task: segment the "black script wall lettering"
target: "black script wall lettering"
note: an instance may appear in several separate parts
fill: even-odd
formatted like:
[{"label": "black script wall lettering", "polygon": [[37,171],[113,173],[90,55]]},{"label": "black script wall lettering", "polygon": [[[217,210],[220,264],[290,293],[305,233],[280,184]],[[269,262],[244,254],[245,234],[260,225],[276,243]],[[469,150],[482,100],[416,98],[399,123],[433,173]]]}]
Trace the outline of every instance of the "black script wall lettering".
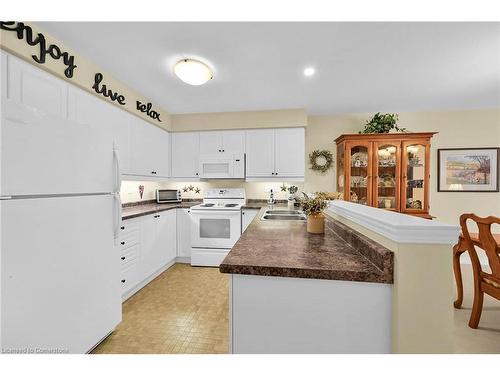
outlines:
[{"label": "black script wall lettering", "polygon": [[9,21],[2,21],[0,24],[0,29],[11,31],[15,31],[19,40],[24,38],[29,45],[34,46],[39,45],[39,55],[31,55],[34,61],[40,64],[44,64],[46,60],[46,55],[49,54],[53,59],[58,60],[62,57],[64,63],[67,67],[64,72],[65,76],[68,78],[72,78],[74,69],[78,66],[74,64],[74,57],[67,52],[62,52],[58,46],[52,44],[47,47],[45,38],[43,34],[39,32],[34,38],[32,28],[21,22]]},{"label": "black script wall lettering", "polygon": [[103,80],[103,76],[102,73],[96,73],[94,79],[94,84],[92,87],[95,91],[96,93],[101,94],[105,97],[109,98],[113,101],[117,101],[120,105],[124,105],[126,104],[124,96],[112,91],[112,90],[107,88],[105,84],[104,83],[101,87],[100,84]]},{"label": "black script wall lettering", "polygon": [[144,104],[139,101],[136,101],[137,110],[141,111],[141,112],[145,113],[150,117],[159,121],[159,122],[163,122],[162,121],[160,118],[160,113],[153,110],[152,109],[152,103],[150,103]]}]

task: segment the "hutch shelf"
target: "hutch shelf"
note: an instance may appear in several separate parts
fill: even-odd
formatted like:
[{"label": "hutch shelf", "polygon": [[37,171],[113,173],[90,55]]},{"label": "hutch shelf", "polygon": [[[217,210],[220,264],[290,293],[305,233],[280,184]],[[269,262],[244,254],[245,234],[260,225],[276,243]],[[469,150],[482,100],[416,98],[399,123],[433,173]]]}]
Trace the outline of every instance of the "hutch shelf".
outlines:
[{"label": "hutch shelf", "polygon": [[343,134],[335,140],[337,147],[337,191],[343,193],[345,200],[427,218],[433,218],[429,213],[430,149],[432,136],[437,133],[428,132],[424,133],[395,133],[373,134]]}]

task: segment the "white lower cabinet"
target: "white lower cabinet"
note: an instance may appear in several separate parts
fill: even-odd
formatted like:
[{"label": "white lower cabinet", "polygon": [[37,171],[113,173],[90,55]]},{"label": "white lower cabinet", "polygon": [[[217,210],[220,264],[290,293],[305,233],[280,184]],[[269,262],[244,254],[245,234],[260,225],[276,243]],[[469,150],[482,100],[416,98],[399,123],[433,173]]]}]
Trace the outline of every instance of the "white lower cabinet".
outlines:
[{"label": "white lower cabinet", "polygon": [[149,282],[160,271],[165,267],[174,262],[177,255],[177,243],[176,239],[177,233],[177,225],[176,210],[174,209],[123,221],[118,238],[115,241],[115,246],[119,249],[118,253],[120,257],[121,267],[121,272],[122,298],[126,299]]},{"label": "white lower cabinet", "polygon": [[242,209],[242,233],[244,232],[260,210],[261,209]]},{"label": "white lower cabinet", "polygon": [[157,214],[143,216],[141,219],[141,258],[140,275],[145,279],[149,277],[170,262],[174,261],[176,256],[176,210],[169,210],[156,213]]},{"label": "white lower cabinet", "polygon": [[190,263],[191,251],[191,228],[190,213],[190,209],[186,208],[177,209],[177,257],[179,262],[183,262]]}]

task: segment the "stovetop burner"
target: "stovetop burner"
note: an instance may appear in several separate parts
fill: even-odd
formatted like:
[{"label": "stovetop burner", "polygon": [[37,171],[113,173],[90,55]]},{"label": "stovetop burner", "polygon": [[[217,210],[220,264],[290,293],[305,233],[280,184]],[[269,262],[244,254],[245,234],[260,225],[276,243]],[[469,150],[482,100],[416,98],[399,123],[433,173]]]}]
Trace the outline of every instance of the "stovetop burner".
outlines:
[{"label": "stovetop burner", "polygon": [[200,205],[200,207],[212,207],[216,204],[212,203],[208,203]]},{"label": "stovetop burner", "polygon": [[239,205],[236,203],[231,203],[229,204],[225,204],[225,207],[235,207]]}]

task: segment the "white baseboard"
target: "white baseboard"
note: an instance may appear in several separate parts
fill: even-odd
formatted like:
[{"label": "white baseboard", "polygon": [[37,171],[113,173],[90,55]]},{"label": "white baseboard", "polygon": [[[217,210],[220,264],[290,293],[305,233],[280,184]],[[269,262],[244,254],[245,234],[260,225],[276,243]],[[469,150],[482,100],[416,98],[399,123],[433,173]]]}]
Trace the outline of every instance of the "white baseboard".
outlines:
[{"label": "white baseboard", "polygon": [[189,257],[177,257],[175,261],[177,263],[190,264],[191,260],[191,258]]},{"label": "white baseboard", "polygon": [[174,264],[176,263],[175,259],[160,268],[144,279],[124,294],[122,296],[122,303],[124,302],[132,296],[158,276],[169,268]]}]

